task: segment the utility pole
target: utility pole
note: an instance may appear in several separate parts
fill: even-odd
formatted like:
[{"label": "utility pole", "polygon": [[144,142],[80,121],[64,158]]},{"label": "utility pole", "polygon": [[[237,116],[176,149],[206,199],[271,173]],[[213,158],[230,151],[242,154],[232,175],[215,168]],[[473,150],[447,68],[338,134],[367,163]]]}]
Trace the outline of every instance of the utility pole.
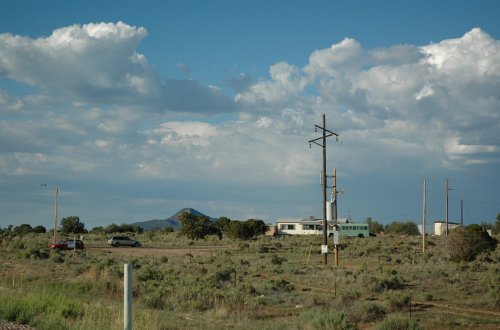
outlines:
[{"label": "utility pole", "polygon": [[[57,242],[57,228],[58,210],[58,187],[54,187],[50,186],[51,187],[55,189],[55,200],[54,219],[54,226],[53,243],[56,244]],[[47,187],[49,185],[45,184],[41,184],[41,186]]]},{"label": "utility pole", "polygon": [[[327,229],[328,225],[327,220],[327,186],[326,163],[326,139],[329,137],[335,135],[338,139],[338,134],[327,129],[326,126],[326,116],[327,115],[323,114],[323,126],[315,125],[315,133],[318,129],[322,130],[322,136],[312,140],[308,141],[311,148],[311,142],[321,147],[323,152],[322,182],[323,192],[323,245],[327,247]],[[323,264],[327,266],[327,253],[323,253]]]},{"label": "utility pole", "polygon": [[[334,192],[333,190],[334,202],[333,206],[334,208],[334,220],[335,228],[337,229],[338,224],[337,211],[337,180],[336,169],[334,169],[334,188],[333,186]],[[338,244],[334,241],[335,246],[334,247],[334,259],[335,257],[334,264],[336,266],[338,266],[339,262],[339,257]]]},{"label": "utility pole", "polygon": [[337,182],[336,167],[334,170],[334,193],[333,191],[334,199],[334,221],[335,225],[338,225],[337,210]]},{"label": "utility pole", "polygon": [[461,227],[463,227],[463,204],[464,204],[462,199],[461,202]]},{"label": "utility pole", "polygon": [[424,176],[423,195],[423,203],[422,222],[422,250],[424,254],[425,252],[426,224],[426,179]]},{"label": "utility pole", "polygon": [[[54,225],[54,244],[58,243],[57,242],[57,228],[58,210],[58,187],[56,187],[56,197],[55,208]],[[75,241],[75,245],[76,247],[76,243]]]},{"label": "utility pole", "polygon": [[445,191],[446,199],[446,207],[445,211],[446,229],[446,237],[448,234],[448,221],[449,223],[448,215],[449,195],[449,190],[448,186],[449,182],[448,177],[446,177],[446,183],[445,187],[446,193]]}]

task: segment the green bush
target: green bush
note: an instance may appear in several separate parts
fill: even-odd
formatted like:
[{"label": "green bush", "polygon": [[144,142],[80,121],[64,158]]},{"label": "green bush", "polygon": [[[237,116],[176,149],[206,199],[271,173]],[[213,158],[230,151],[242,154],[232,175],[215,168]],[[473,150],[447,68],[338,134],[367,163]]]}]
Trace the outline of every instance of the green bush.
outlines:
[{"label": "green bush", "polygon": [[411,221],[403,222],[397,222],[395,221],[390,224],[386,225],[385,229],[385,233],[390,234],[416,236],[420,235],[420,231],[419,233],[418,227],[415,223]]},{"label": "green bush", "polygon": [[342,292],[341,292],[339,296],[338,303],[339,307],[347,307],[352,305],[361,295],[359,291],[355,290],[350,290]]},{"label": "green bush", "polygon": [[84,316],[84,307],[80,302],[59,296],[50,294],[38,293],[32,293],[32,294],[20,296],[12,296],[7,299],[4,298],[0,299],[0,319],[8,320],[41,328],[45,328],[43,325],[46,320],[58,321],[63,324],[65,319],[78,320]]},{"label": "green bush", "polygon": [[396,291],[390,290],[385,295],[385,297],[388,302],[390,308],[394,311],[399,311],[404,309],[408,307],[410,303],[411,299],[411,295],[408,293],[400,291]]},{"label": "green bush", "polygon": [[39,259],[48,259],[50,256],[50,252],[47,248],[39,247],[30,247],[23,251],[22,254],[25,258],[41,260]]},{"label": "green bush", "polygon": [[216,272],[215,276],[214,277],[214,283],[215,287],[220,288],[227,282],[230,282],[236,276],[236,272],[235,269],[229,268],[231,269],[227,269]]},{"label": "green bush", "polygon": [[280,265],[287,260],[286,259],[285,257],[278,256],[277,254],[273,254],[271,261],[272,264],[276,265]]},{"label": "green bush", "polygon": [[287,281],[283,279],[278,279],[280,280],[272,280],[270,281],[271,285],[271,289],[272,291],[283,292],[289,292],[294,290],[295,289],[294,286]]},{"label": "green bush", "polygon": [[379,324],[377,325],[376,330],[420,330],[422,329],[418,324],[417,320],[405,317],[398,315],[390,316]]},{"label": "green bush", "polygon": [[301,315],[304,322],[309,325],[312,329],[321,330],[323,329],[328,330],[352,330],[356,328],[351,322],[345,313],[330,310],[326,309],[315,309],[305,312]]},{"label": "green bush", "polygon": [[381,305],[377,303],[372,302],[368,302],[363,304],[362,303],[361,312],[361,317],[364,322],[371,322],[379,320],[385,317],[386,313],[386,309]]},{"label": "green bush", "polygon": [[50,257],[49,257],[52,262],[59,263],[63,263],[64,261],[64,256],[63,256],[61,251],[57,250],[54,250],[50,251]]},{"label": "green bush", "polygon": [[485,230],[478,225],[470,225],[465,228],[458,228],[450,233],[448,236],[448,247],[451,261],[458,262],[462,261],[469,262],[475,260],[478,255],[484,252],[495,250],[498,242],[495,238],[491,237]]},{"label": "green bush", "polygon": [[373,292],[380,292],[390,290],[399,290],[403,288],[404,284],[402,278],[398,275],[389,274],[385,275],[385,274],[380,276],[367,274],[363,280],[363,284]]}]

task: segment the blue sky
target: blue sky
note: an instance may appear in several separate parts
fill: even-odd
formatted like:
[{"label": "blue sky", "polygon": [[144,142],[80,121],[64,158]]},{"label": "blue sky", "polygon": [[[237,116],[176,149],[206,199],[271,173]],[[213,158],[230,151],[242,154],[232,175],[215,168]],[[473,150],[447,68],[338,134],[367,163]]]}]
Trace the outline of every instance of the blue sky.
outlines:
[{"label": "blue sky", "polygon": [[499,2],[487,1],[98,1],[73,2],[3,1],[0,18],[0,227],[25,223],[51,227],[54,197],[53,191],[39,186],[44,182],[60,189],[60,217],[78,215],[89,227],[167,217],[185,207],[192,207],[213,217],[227,216],[233,219],[260,218],[273,223],[277,218],[321,216],[321,150],[314,146],[310,150],[307,141],[317,136],[313,129],[325,112],[328,127],[340,134],[339,142],[328,141],[328,169],[337,168],[339,189],[339,214],[361,220],[371,217],[385,224],[397,220],[421,221],[423,177],[428,179],[428,222],[444,218],[445,177],[450,178],[450,221],[460,220],[460,200],[464,201],[464,222],[493,221],[500,210],[500,45]]}]

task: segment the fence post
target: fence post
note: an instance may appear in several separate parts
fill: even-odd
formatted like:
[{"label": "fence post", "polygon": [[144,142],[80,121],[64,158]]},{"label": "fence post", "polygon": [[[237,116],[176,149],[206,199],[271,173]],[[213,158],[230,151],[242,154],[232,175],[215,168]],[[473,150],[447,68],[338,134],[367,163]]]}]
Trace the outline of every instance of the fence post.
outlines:
[{"label": "fence post", "polygon": [[132,330],[132,264],[124,264],[124,330]]}]

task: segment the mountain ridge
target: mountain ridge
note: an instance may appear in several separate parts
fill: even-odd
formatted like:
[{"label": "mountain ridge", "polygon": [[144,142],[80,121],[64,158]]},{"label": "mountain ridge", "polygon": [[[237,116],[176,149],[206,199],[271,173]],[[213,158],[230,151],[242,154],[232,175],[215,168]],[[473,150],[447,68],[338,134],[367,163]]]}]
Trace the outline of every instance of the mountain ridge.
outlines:
[{"label": "mountain ridge", "polygon": [[130,225],[134,226],[138,226],[142,227],[144,231],[151,231],[159,229],[161,230],[171,226],[175,231],[179,230],[181,226],[180,217],[183,213],[187,212],[196,216],[200,217],[200,216],[208,218],[209,220],[213,220],[213,218],[202,213],[192,208],[184,208],[179,211],[173,215],[168,218],[164,219],[155,219],[138,222],[131,223]]}]

